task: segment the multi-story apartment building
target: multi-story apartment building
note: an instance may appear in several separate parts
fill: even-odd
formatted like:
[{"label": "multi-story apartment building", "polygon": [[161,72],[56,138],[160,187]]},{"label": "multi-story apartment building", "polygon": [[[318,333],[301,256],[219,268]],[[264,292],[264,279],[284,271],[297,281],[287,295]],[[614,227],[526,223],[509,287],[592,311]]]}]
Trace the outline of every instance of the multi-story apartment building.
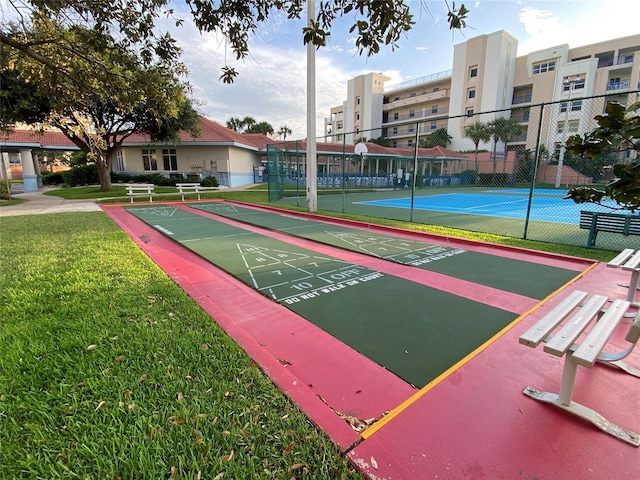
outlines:
[{"label": "multi-story apartment building", "polygon": [[[326,142],[352,143],[363,137],[370,139],[384,136],[392,147],[412,147],[418,137],[444,127],[453,138],[450,147],[455,150],[469,150],[471,140],[463,138],[466,127],[477,121],[489,122],[497,116],[509,116],[518,119],[524,132],[509,141],[509,150],[521,145],[531,148],[535,147],[538,134],[538,124],[542,124],[541,139],[557,155],[562,155],[562,144],[569,133],[589,131],[593,124],[593,117],[604,109],[604,99],[591,100],[589,110],[582,107],[582,99],[605,94],[614,94],[606,99],[627,104],[638,99],[629,97],[629,93],[640,89],[640,34],[575,48],[565,44],[517,56],[518,41],[504,30],[478,36],[454,46],[453,69],[398,84],[385,86],[386,77],[373,73],[359,76],[349,81],[348,96],[341,106],[332,108],[330,117],[325,119]],[[533,107],[542,103],[549,104],[544,111],[542,123],[533,112]],[[482,112],[494,112],[478,116]]]}]

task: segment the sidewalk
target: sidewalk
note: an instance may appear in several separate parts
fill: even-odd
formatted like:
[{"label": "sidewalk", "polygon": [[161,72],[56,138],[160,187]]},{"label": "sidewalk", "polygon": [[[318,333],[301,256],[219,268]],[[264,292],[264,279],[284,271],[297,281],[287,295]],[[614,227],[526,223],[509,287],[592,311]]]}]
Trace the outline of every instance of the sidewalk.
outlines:
[{"label": "sidewalk", "polygon": [[[57,196],[47,195],[43,194],[48,191],[57,189],[59,187],[44,187],[35,192],[24,193],[22,184],[14,184],[12,187],[12,196],[16,199],[23,199],[28,201],[17,205],[0,207],[0,217],[4,217],[21,215],[78,212],[103,211],[94,199],[70,200]],[[242,190],[249,189],[257,184],[247,184],[236,187],[220,187],[226,191]]]},{"label": "sidewalk", "polygon": [[45,187],[35,192],[26,193],[17,191],[16,187],[21,189],[22,185],[14,185],[12,192],[12,196],[17,199],[23,199],[28,201],[17,205],[5,206],[0,207],[0,217],[23,215],[74,212],[103,211],[93,199],[81,200],[68,200],[60,197],[43,194],[47,191],[56,189],[53,187]]}]

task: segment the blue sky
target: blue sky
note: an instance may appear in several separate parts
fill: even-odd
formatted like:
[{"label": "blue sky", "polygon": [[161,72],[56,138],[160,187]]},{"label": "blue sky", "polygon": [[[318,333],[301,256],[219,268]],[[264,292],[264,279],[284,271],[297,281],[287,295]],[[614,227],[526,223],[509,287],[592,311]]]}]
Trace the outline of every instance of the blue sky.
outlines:
[{"label": "blue sky", "polygon": [[[316,52],[317,76],[317,127],[320,135],[323,128],[323,118],[329,115],[329,109],[345,100],[347,80],[359,74],[374,71],[381,72],[392,78],[388,85],[450,69],[452,65],[453,46],[469,38],[503,29],[518,39],[518,55],[565,43],[575,47],[639,33],[640,0],[508,1],[488,1],[464,2],[470,10],[466,30],[453,32],[448,27],[445,0],[423,1],[410,1],[416,22],[414,28],[399,41],[399,48],[383,47],[380,53],[372,57],[360,56],[355,52],[353,36],[348,33],[351,22],[347,19],[335,22],[329,44]],[[188,79],[194,88],[193,95],[201,104],[199,108],[204,115],[223,124],[231,117],[251,116],[258,121],[268,121],[276,130],[284,124],[293,130],[292,138],[304,138],[306,134],[306,50],[302,43],[302,29],[305,21],[289,20],[282,15],[276,15],[264,24],[250,42],[250,54],[245,60],[237,61],[230,51],[226,53],[226,63],[241,72],[233,85],[227,85],[219,81],[220,69],[225,63],[225,42],[220,36],[213,34],[200,35],[188,21],[183,28],[170,28],[184,50],[183,60],[190,71]]]}]

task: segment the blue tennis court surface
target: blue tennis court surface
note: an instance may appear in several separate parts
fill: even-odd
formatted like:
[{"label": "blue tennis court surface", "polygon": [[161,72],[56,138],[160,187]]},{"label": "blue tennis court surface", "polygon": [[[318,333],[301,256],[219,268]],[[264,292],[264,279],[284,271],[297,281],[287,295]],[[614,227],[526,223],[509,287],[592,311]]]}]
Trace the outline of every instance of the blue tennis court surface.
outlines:
[{"label": "blue tennis court surface", "polygon": [[[432,211],[516,219],[525,219],[528,205],[528,189],[509,189],[507,190],[489,190],[484,193],[452,193],[415,197],[413,206],[414,210]],[[605,207],[593,204],[577,204],[570,200],[561,199],[567,192],[547,189],[548,190],[536,190],[536,195],[533,197],[529,220],[578,225],[580,210],[601,211],[611,211]],[[354,203],[373,206],[411,209],[411,197],[393,199],[358,202]]]}]

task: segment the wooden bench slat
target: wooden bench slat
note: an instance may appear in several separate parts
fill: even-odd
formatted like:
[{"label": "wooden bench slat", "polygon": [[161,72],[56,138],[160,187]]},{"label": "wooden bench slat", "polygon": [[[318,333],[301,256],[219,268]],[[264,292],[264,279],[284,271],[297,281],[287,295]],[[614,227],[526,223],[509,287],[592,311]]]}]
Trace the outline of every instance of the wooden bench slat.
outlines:
[{"label": "wooden bench slat", "polygon": [[634,270],[638,268],[640,264],[640,250],[638,250],[627,262],[622,265],[622,269],[625,270]]},{"label": "wooden bench slat", "polygon": [[618,268],[623,264],[633,255],[634,251],[633,249],[625,249],[616,256],[616,257],[607,263],[607,266],[613,268]]},{"label": "wooden bench slat", "polygon": [[539,321],[523,334],[519,337],[519,343],[533,347],[539,345],[549,334],[572,310],[581,303],[588,294],[582,291],[576,290],[548,313]]},{"label": "wooden bench slat", "polygon": [[597,295],[593,295],[576,314],[572,316],[562,328],[548,341],[544,347],[544,351],[560,357],[564,355],[587,326],[593,317],[598,314],[609,298],[605,296]]},{"label": "wooden bench slat", "polygon": [[572,359],[575,363],[591,368],[613,332],[623,317],[631,302],[615,299],[605,313],[581,343],[573,354]]}]

